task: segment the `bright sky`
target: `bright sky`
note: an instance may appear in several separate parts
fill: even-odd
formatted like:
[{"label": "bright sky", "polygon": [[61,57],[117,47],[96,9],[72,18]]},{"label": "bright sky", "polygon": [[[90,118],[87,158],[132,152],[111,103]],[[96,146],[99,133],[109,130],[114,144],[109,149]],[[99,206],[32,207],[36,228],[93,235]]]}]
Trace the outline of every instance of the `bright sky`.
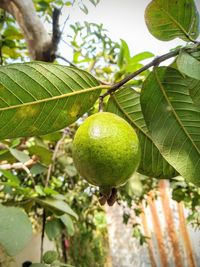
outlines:
[{"label": "bright sky", "polygon": [[[100,3],[95,7],[87,0],[83,0],[87,7],[89,11],[88,15],[84,14],[77,5],[71,8],[67,8],[64,10],[62,20],[64,20],[69,13],[70,17],[68,22],[71,24],[77,21],[81,22],[85,21],[99,23],[103,23],[105,29],[107,29],[111,38],[116,41],[119,41],[120,38],[124,39],[128,44],[130,48],[132,55],[144,51],[148,51],[152,52],[157,55],[159,55],[168,52],[172,48],[184,43],[184,42],[178,39],[171,41],[166,42],[160,41],[155,38],[148,32],[144,19],[144,11],[150,0],[100,0]],[[196,0],[196,4],[200,12],[200,0]],[[70,30],[67,26],[65,31]]]}]

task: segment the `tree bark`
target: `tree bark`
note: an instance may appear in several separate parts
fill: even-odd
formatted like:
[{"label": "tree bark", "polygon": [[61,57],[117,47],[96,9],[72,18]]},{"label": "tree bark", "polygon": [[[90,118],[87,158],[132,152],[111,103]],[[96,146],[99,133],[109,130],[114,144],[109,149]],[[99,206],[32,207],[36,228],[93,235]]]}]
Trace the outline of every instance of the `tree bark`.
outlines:
[{"label": "tree bark", "polygon": [[16,20],[22,30],[28,45],[28,48],[30,56],[33,60],[37,60],[51,62],[55,59],[55,48],[53,44],[52,37],[53,36],[49,35],[43,24],[37,15],[36,11],[33,4],[32,0],[0,0],[0,7],[12,15]]}]

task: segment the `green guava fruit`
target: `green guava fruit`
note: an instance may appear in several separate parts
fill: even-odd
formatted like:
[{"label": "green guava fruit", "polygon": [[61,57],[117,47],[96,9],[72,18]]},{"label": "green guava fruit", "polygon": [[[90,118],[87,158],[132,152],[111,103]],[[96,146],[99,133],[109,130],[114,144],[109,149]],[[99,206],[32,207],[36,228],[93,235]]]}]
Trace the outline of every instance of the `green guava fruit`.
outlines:
[{"label": "green guava fruit", "polygon": [[140,144],[136,133],[132,127],[122,118],[112,113],[106,112],[99,112],[87,118],[78,129],[75,135],[73,143],[73,157],[75,166],[80,175],[89,182],[89,183],[100,187],[101,191],[106,194],[110,194],[112,188],[116,188],[126,183],[126,182],[136,170],[140,161]]}]

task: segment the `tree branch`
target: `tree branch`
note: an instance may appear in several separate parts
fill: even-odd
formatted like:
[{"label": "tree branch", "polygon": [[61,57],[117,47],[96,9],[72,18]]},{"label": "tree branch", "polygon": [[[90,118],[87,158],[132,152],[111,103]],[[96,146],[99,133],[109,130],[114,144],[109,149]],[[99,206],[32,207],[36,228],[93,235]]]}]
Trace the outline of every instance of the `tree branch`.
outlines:
[{"label": "tree branch", "polygon": [[59,18],[61,13],[61,9],[55,8],[54,7],[53,13],[52,20],[53,18],[52,29],[52,42],[51,61],[54,61],[56,57],[56,54],[60,40],[62,33],[60,30],[59,25]]},{"label": "tree branch", "polygon": [[24,163],[18,162],[11,164],[0,164],[0,170],[23,170],[27,173],[28,177],[32,180],[33,185],[35,188],[35,182],[31,173],[29,169],[30,168],[35,165],[38,161],[38,157],[34,155],[33,155],[31,159]]},{"label": "tree branch", "polygon": [[32,0],[0,0],[0,8],[4,9],[14,17],[18,23],[23,32],[28,45],[28,48],[30,56],[33,60],[39,60],[44,61],[51,62],[56,58],[52,55],[55,53],[55,49],[57,49],[58,42],[60,39],[60,35],[58,39],[57,33],[59,32],[58,27],[58,18],[60,14],[57,9],[56,12],[55,19],[53,24],[54,30],[53,36],[49,35],[43,24],[37,15],[34,5]]},{"label": "tree branch", "polygon": [[189,53],[200,51],[200,43],[196,43],[198,44],[193,48],[189,47],[179,48],[175,50],[165,54],[157,57],[152,60],[152,61],[136,71],[125,77],[125,78],[111,86],[112,87],[99,97],[99,107],[100,111],[103,105],[103,99],[107,96],[113,93],[129,81],[137,76],[146,70],[150,69],[149,68],[157,66],[162,62],[173,57],[177,56],[180,52],[182,50],[183,50]]},{"label": "tree branch", "polygon": [[60,55],[56,54],[56,56],[55,54],[56,58],[59,58],[68,63],[70,66],[78,68],[77,67],[77,66],[70,61],[64,57]]},{"label": "tree branch", "polygon": [[42,220],[42,224],[41,239],[40,254],[40,262],[42,263],[43,254],[44,248],[44,241],[45,233],[46,217],[46,212],[44,208],[43,209]]},{"label": "tree branch", "polygon": [[52,162],[49,166],[47,174],[47,177],[45,182],[45,186],[47,187],[51,176],[52,170],[53,172],[54,163],[58,153],[60,145],[63,143],[65,138],[69,132],[69,128],[68,127],[64,129],[61,139],[57,142],[54,150],[52,158]]},{"label": "tree branch", "polygon": [[21,169],[25,170],[29,175],[30,172],[28,168],[32,167],[34,165],[38,162],[38,158],[36,157],[34,157],[28,161],[24,163],[18,162],[11,164],[0,164],[0,169],[5,170],[10,170],[14,169],[17,170]]},{"label": "tree branch", "polygon": [[[50,178],[53,170],[54,164],[54,162],[57,156],[59,149],[60,146],[63,142],[66,136],[69,132],[69,129],[67,128],[65,128],[62,135],[61,139],[57,142],[54,150],[52,158],[52,162],[49,166],[45,183],[45,187],[47,187],[49,183]],[[44,240],[45,232],[46,216],[46,212],[44,207],[43,209],[42,226],[41,239],[40,256],[40,260],[42,263],[42,259],[44,247]]]}]

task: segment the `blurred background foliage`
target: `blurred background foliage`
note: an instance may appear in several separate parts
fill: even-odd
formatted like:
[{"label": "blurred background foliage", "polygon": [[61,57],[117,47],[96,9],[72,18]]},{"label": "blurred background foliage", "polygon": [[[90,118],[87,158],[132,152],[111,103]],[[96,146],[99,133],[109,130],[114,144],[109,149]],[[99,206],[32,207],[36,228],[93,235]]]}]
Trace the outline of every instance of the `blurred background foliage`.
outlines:
[{"label": "blurred background foliage", "polygon": [[[44,136],[39,136],[28,138],[19,138],[12,140],[5,140],[0,142],[0,203],[9,206],[23,207],[31,219],[35,231],[45,231],[49,239],[55,241],[58,255],[58,261],[81,267],[103,267],[109,254],[108,236],[105,213],[104,209],[99,205],[97,188],[91,186],[79,177],[73,164],[72,153],[72,142],[75,131],[84,118],[97,111],[98,103],[84,117],[64,130]],[[71,34],[66,34],[63,27],[61,41],[66,44],[66,49],[70,49],[73,56],[70,63],[61,50],[55,63],[74,65],[90,72],[100,80],[110,83],[117,82],[126,75],[135,71],[143,66],[146,59],[155,56],[148,51],[135,55],[130,50],[125,40],[113,41],[102,24],[98,25],[94,23],[86,22],[82,25],[78,22],[70,26]],[[27,47],[22,33],[15,21],[10,15],[0,9],[0,61],[2,66],[9,63],[30,61]],[[120,189],[118,203],[124,207],[124,223],[128,223],[130,215],[127,211],[127,206],[132,208],[137,216],[141,214],[140,203],[145,200],[150,189],[156,190],[159,182],[155,179],[137,175],[130,180],[126,186]],[[172,179],[171,184],[174,199],[178,201],[184,201],[191,211],[188,219],[195,227],[199,227],[199,216],[198,209],[200,198],[200,190],[184,181],[180,177]],[[39,16],[44,23],[52,25],[52,12],[54,7],[71,6],[74,2],[59,0],[54,1],[48,0],[34,0],[35,7]],[[141,85],[149,72],[145,71],[134,80],[125,85],[140,93]],[[136,223],[133,227],[133,234],[142,244],[147,240],[140,230],[140,228]],[[77,5],[87,14],[87,5],[80,0]],[[99,1],[91,0],[92,4],[97,5]],[[67,23],[70,23],[70,19],[66,17]]]}]

